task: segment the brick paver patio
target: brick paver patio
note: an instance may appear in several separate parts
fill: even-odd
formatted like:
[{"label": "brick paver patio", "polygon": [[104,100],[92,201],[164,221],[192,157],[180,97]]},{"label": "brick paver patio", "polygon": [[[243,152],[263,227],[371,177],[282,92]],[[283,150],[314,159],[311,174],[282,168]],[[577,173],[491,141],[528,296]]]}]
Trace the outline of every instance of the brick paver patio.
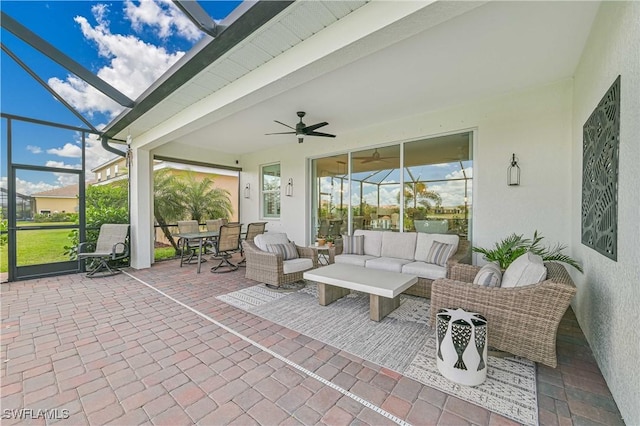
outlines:
[{"label": "brick paver patio", "polygon": [[[1,394],[2,424],[155,424],[176,425],[203,424],[272,425],[277,424],[382,425],[406,422],[415,425],[509,425],[512,421],[318,341],[228,305],[215,298],[219,295],[257,284],[244,278],[244,270],[226,274],[211,274],[205,264],[201,274],[195,274],[195,264],[179,268],[176,261],[164,261],[142,271],[130,270],[114,277],[90,279],[78,274],[0,285],[2,304],[1,347]],[[538,367],[539,423],[547,425],[591,424],[622,425],[621,417],[571,310],[564,317],[558,336],[559,368]],[[165,293],[160,294],[145,283]]]}]

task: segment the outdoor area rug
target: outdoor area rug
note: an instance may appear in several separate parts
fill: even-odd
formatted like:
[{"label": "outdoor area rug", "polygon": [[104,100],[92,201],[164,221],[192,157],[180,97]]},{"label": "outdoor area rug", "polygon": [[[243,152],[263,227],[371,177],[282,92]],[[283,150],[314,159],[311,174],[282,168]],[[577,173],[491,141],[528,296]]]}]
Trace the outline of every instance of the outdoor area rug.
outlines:
[{"label": "outdoor area rug", "polygon": [[483,384],[473,387],[456,384],[443,377],[436,367],[436,335],[428,324],[430,300],[401,294],[401,306],[379,322],[371,321],[369,317],[369,294],[355,292],[326,306],[319,306],[317,296],[317,286],[313,283],[309,283],[298,291],[286,292],[276,292],[262,285],[252,287],[216,297],[226,303],[296,331],[404,375],[426,385],[480,406],[525,425],[538,425],[535,363],[515,357],[503,358],[488,356],[487,380]]}]

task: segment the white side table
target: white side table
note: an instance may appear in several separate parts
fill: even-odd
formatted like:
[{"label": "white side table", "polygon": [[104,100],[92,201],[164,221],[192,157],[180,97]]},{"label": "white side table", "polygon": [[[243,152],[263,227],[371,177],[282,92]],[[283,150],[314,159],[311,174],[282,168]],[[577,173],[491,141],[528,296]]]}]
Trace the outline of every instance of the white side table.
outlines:
[{"label": "white side table", "polygon": [[437,348],[436,360],[438,369],[443,376],[450,380],[463,385],[474,386],[481,384],[486,380],[487,372],[487,320],[480,314],[465,311],[461,308],[456,309],[440,309],[437,315]]}]

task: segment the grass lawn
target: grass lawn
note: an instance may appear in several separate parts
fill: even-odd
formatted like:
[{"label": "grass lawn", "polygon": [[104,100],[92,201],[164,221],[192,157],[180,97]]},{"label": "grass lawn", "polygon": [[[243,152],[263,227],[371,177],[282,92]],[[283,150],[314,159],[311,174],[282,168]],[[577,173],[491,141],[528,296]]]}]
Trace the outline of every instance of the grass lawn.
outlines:
[{"label": "grass lawn", "polygon": [[[70,260],[68,256],[64,255],[64,246],[71,243],[69,236],[71,230],[67,229],[55,229],[49,230],[17,231],[17,250],[18,266],[22,266],[51,263]],[[155,260],[171,259],[175,257],[175,250],[171,247],[155,248]],[[0,272],[8,272],[8,246],[4,245],[0,247]],[[17,226],[38,226],[61,225],[73,225],[70,223],[44,223],[22,222]]]},{"label": "grass lawn", "polygon": [[[71,230],[67,229],[53,229],[51,230],[25,230],[17,232],[17,258],[18,266],[22,266],[51,263],[70,260],[68,256],[64,255],[64,246],[71,243],[69,236]],[[0,247],[0,272],[8,272],[8,246],[4,245]],[[41,223],[26,222],[22,223],[18,223],[18,226],[42,226],[65,225],[73,225],[73,223]]]}]

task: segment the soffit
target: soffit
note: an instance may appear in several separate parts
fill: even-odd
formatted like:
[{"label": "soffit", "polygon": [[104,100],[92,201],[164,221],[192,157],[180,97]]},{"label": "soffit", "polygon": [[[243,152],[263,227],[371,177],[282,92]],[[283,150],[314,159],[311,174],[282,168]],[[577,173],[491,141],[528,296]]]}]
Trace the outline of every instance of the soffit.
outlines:
[{"label": "soffit", "polygon": [[259,29],[219,58],[197,75],[159,103],[135,122],[135,134],[141,134],[174,116],[184,109],[211,95],[300,43],[304,40],[334,23],[365,4],[370,0],[351,0],[349,1],[302,1],[294,3],[269,24]]},{"label": "soffit", "polygon": [[[320,130],[339,135],[336,139],[306,138],[304,144],[322,144],[324,152],[341,151],[340,136],[360,129],[409,117],[556,82],[573,76],[599,6],[599,2],[421,2],[414,12],[402,17],[389,18],[389,23],[367,33],[359,30],[376,17],[382,3],[399,7],[417,3],[369,2],[326,27],[321,13],[299,10],[315,4],[344,6],[344,2],[305,2],[295,3],[226,55],[223,61],[230,61],[231,65],[213,64],[131,126],[135,133],[160,144],[174,142],[187,146],[233,154],[243,154],[275,146],[294,148],[298,143],[293,135],[265,136],[265,133],[288,130],[272,121],[278,120],[294,126],[297,121],[295,111],[306,111],[305,124],[327,121],[331,124]],[[219,102],[221,92],[248,86],[276,65],[285,71],[276,79],[245,93],[228,103]],[[318,42],[329,39],[339,47],[312,58],[310,53],[329,44]],[[176,113],[182,109],[181,122],[171,128],[163,128],[163,120],[176,120]],[[238,75],[256,64],[232,85],[227,77],[233,72]],[[306,21],[295,14],[303,14],[307,17],[306,34],[299,27]],[[339,40],[348,37],[356,33],[352,42],[340,45]],[[203,108],[193,118],[194,102]],[[323,27],[310,37],[311,28],[317,28],[319,21]]]}]

